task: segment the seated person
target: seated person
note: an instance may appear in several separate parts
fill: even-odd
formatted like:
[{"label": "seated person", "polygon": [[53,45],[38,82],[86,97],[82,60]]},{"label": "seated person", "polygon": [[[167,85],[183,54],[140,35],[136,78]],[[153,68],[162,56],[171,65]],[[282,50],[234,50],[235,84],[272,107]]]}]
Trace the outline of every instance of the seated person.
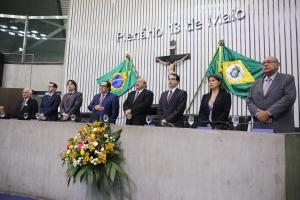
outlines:
[{"label": "seated person", "polygon": [[[0,111],[1,115],[0,113],[0,119],[10,119],[10,117],[8,113],[6,113],[5,108],[4,106],[0,106]],[[2,113],[4,113],[4,115],[2,118]]]}]

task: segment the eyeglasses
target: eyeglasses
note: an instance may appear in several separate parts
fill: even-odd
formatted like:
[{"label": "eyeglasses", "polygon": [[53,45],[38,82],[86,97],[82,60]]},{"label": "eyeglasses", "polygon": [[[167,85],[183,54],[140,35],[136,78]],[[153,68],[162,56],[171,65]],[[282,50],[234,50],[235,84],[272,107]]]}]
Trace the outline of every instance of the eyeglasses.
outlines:
[{"label": "eyeglasses", "polygon": [[279,63],[277,61],[267,60],[269,61],[264,61],[262,64],[262,65],[274,63]]},{"label": "eyeglasses", "polygon": [[99,86],[102,87],[106,87],[108,86],[102,85]]},{"label": "eyeglasses", "polygon": [[49,88],[54,87],[52,86],[46,86]]}]

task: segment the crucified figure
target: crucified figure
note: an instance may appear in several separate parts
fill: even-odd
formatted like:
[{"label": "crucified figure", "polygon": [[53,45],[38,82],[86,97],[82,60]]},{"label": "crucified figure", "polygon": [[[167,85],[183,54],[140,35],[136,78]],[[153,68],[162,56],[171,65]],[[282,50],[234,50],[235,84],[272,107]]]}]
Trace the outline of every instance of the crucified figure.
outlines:
[{"label": "crucified figure", "polygon": [[165,62],[159,59],[160,58],[155,58],[158,59],[156,60],[163,64],[165,64],[168,68],[168,72],[169,74],[174,73],[175,73],[175,70],[174,69],[176,64],[180,63],[181,62],[186,59],[189,55],[187,53],[182,59],[178,60],[173,63],[169,62]]}]

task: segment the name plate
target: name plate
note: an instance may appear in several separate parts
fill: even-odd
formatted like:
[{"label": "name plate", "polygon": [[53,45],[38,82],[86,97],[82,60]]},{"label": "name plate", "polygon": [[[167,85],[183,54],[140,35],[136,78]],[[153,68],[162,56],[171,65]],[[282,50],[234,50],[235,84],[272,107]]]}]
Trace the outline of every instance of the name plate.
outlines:
[{"label": "name plate", "polygon": [[212,130],[212,127],[210,127],[198,126],[197,129],[208,130]]},{"label": "name plate", "polygon": [[251,133],[252,132],[257,132],[270,133],[274,133],[274,129],[252,129]]}]

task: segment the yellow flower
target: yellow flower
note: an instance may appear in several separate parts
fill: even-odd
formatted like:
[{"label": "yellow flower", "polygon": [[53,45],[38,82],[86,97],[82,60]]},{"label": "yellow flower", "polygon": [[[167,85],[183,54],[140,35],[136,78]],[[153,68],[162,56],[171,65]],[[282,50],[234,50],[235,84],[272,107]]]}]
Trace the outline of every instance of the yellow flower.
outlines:
[{"label": "yellow flower", "polygon": [[63,152],[62,157],[61,155],[62,159],[63,159],[67,157],[67,153],[65,152]]},{"label": "yellow flower", "polygon": [[109,143],[105,145],[105,149],[109,152],[109,151],[113,151],[114,144],[110,142]]},{"label": "yellow flower", "polygon": [[93,138],[95,138],[95,134],[91,134],[91,138],[95,139]]},{"label": "yellow flower", "polygon": [[82,149],[80,152],[81,155],[84,155],[85,153],[84,149],[83,151]]},{"label": "yellow flower", "polygon": [[104,153],[100,154],[99,153],[97,162],[98,164],[105,163],[106,163],[107,159],[106,158],[106,154]]},{"label": "yellow flower", "polygon": [[97,121],[93,122],[93,126],[95,127],[99,127],[101,124],[101,122],[95,122]]},{"label": "yellow flower", "polygon": [[71,145],[70,144],[69,149],[73,149],[73,145]]},{"label": "yellow flower", "polygon": [[95,149],[95,148],[93,144],[89,144],[88,147],[90,151],[96,150]]}]

